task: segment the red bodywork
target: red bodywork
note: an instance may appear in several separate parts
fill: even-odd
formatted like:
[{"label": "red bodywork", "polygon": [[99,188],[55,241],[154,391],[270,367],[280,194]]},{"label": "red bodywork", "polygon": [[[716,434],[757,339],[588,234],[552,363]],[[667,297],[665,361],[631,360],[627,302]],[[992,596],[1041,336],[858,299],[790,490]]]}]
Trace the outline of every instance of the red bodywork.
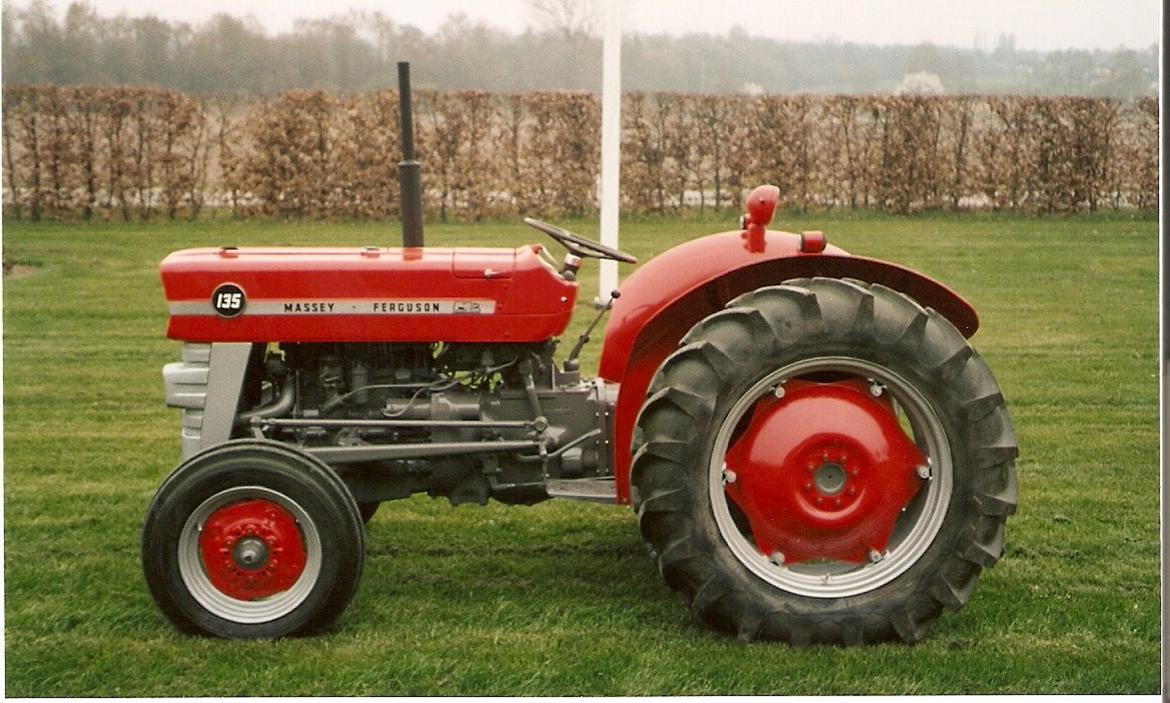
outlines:
[{"label": "red bodywork", "polygon": [[[191,249],[172,253],[159,266],[171,314],[167,335],[173,339],[200,342],[535,342],[560,336],[569,322],[577,293],[578,283],[566,281],[539,256],[539,244],[513,249],[461,248],[417,248]],[[242,313],[229,318],[216,314],[211,296],[223,283],[238,286],[246,295]]]},{"label": "red bodywork", "polygon": [[619,502],[629,503],[630,446],[634,424],[656,370],[695,323],[721,309],[736,296],[763,286],[776,285],[787,279],[817,276],[853,278],[890,287],[943,314],[968,338],[978,329],[978,316],[969,304],[949,288],[912,270],[882,261],[852,256],[830,244],[817,254],[816,237],[807,237],[806,248],[815,251],[802,251],[800,235],[769,230],[750,237],[751,221],[748,229],[717,234],[692,240],[658,255],[640,267],[621,284],[621,296],[615,303],[607,325],[599,369],[600,378],[622,385],[614,417],[614,467]]}]

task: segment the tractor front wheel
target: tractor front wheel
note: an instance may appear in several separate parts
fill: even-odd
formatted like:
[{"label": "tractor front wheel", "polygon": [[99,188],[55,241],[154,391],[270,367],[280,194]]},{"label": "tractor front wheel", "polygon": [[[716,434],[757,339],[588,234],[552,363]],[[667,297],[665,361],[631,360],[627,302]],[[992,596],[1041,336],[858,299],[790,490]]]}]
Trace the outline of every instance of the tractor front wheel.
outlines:
[{"label": "tractor front wheel", "polygon": [[142,561],[148,588],[164,614],[181,630],[234,639],[272,638],[322,629],[338,617],[355,593],[362,569],[364,542],[363,523],[349,490],[329,467],[306,455],[272,442],[240,439],[197,454],[181,464],[160,487],[150,507],[143,530]]},{"label": "tractor front wheel", "polygon": [[1015,439],[999,388],[985,364],[947,319],[888,288],[856,281],[818,278],[797,280],[747,293],[696,325],[658,372],[636,426],[631,485],[640,528],[669,587],[683,594],[701,621],[748,639],[777,639],[794,643],[856,644],[894,639],[918,642],[945,608],[957,610],[967,602],[982,568],[993,565],[1002,555],[1005,519],[1016,509]]}]

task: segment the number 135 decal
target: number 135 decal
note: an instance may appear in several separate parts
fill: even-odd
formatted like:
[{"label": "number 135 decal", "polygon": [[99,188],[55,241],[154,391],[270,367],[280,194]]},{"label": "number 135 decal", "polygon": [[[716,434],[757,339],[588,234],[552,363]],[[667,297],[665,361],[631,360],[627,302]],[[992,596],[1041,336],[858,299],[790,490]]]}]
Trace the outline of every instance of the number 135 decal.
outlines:
[{"label": "number 135 decal", "polygon": [[212,307],[218,315],[225,318],[231,318],[239,315],[244,311],[246,304],[246,297],[242,288],[235,284],[225,283],[217,287],[211,297]]}]

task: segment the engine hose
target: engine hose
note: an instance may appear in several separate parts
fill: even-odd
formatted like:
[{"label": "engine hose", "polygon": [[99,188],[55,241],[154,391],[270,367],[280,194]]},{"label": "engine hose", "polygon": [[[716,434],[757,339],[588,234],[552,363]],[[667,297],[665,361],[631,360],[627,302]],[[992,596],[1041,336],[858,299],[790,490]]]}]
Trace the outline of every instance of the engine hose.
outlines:
[{"label": "engine hose", "polygon": [[236,426],[250,425],[254,419],[262,419],[276,417],[290,413],[294,408],[296,400],[296,377],[286,380],[281,389],[281,393],[276,401],[269,405],[260,407],[249,411],[237,414],[235,421]]}]

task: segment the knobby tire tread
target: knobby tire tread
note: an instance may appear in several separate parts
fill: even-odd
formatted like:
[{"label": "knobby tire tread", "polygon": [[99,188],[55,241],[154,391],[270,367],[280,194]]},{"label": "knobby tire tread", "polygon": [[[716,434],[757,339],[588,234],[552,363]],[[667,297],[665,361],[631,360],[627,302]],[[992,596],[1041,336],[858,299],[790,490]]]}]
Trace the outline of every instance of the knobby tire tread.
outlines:
[{"label": "knobby tire tread", "polygon": [[[798,279],[746,293],[693,327],[655,376],[638,419],[632,448],[631,493],[642,535],[668,586],[682,594],[699,620],[744,640],[773,639],[799,646],[822,643],[852,645],[896,639],[910,644],[921,640],[944,609],[958,610],[968,602],[982,569],[993,566],[1004,553],[1004,520],[1015,511],[1018,496],[1014,460],[1019,450],[999,387],[986,364],[947,319],[903,294],[880,285],[848,279]],[[946,537],[951,544],[928,550],[911,569],[930,558],[933,574],[915,576],[929,587],[908,589],[905,573],[871,592],[830,600],[847,602],[826,615],[813,599],[783,592],[712,553],[726,544],[713,544],[703,520],[713,522],[707,494],[707,451],[727,395],[742,392],[765,370],[797,358],[842,353],[851,350],[891,359],[908,358],[922,377],[917,383],[936,406],[940,396],[952,398],[946,432],[956,475],[955,491],[936,542]]]}]

